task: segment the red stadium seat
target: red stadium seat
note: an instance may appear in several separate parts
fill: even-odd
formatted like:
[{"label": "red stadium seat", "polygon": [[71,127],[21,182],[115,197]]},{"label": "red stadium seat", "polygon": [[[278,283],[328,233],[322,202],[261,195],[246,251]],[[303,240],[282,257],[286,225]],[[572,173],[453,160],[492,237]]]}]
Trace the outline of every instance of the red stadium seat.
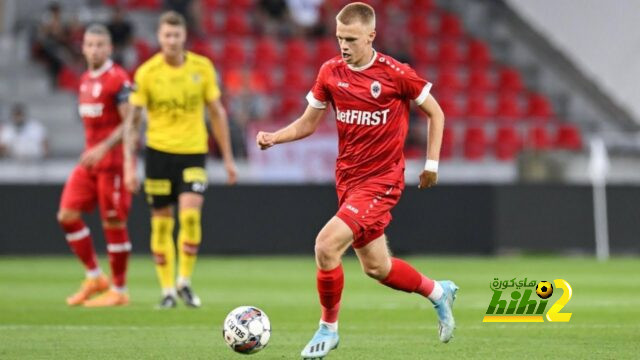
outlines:
[{"label": "red stadium seat", "polygon": [[282,60],[286,63],[296,62],[301,64],[305,64],[312,59],[310,54],[305,40],[298,38],[287,41],[285,48],[285,58]]},{"label": "red stadium seat", "polygon": [[488,45],[483,41],[477,39],[473,39],[469,44],[466,60],[467,64],[471,67],[478,67],[476,66],[484,67],[488,66],[492,61],[491,54]]},{"label": "red stadium seat", "polygon": [[513,126],[504,126],[497,129],[494,147],[496,159],[504,161],[513,160],[521,149],[522,143],[520,136],[517,131]]},{"label": "red stadium seat", "polygon": [[478,161],[483,159],[485,155],[487,147],[487,140],[484,128],[480,127],[470,127],[465,130],[464,139],[464,157],[468,160],[474,161]]},{"label": "red stadium seat", "polygon": [[476,67],[471,69],[471,71],[467,79],[467,88],[469,92],[476,93],[485,93],[493,90],[494,86],[490,76],[490,71],[488,68],[480,67]]},{"label": "red stadium seat", "polygon": [[408,9],[411,14],[417,14],[426,15],[436,9],[436,5],[434,0],[413,0],[409,1],[409,5]]},{"label": "red stadium seat", "polygon": [[278,49],[276,42],[272,38],[268,37],[262,37],[256,42],[255,47],[253,52],[254,60],[255,65],[260,68],[264,66],[272,66],[278,63],[280,55]]},{"label": "red stadium seat", "polygon": [[422,39],[413,39],[411,47],[411,55],[413,59],[417,65],[424,65],[432,61],[432,57],[429,50],[428,45],[426,41],[422,41]]},{"label": "red stadium seat", "polygon": [[259,91],[267,93],[272,93],[276,88],[276,81],[274,77],[273,71],[263,71],[259,70],[257,71],[253,71],[251,75],[251,87]]},{"label": "red stadium seat", "polygon": [[251,26],[248,21],[245,13],[237,11],[231,11],[226,13],[226,18],[224,22],[224,28],[223,28],[225,36],[229,35],[233,35],[244,36],[249,35],[252,31]]},{"label": "red stadium seat", "polygon": [[137,61],[138,65],[142,63],[148,59],[153,55],[153,49],[143,38],[137,38],[133,40],[133,45],[136,53]]},{"label": "red stadium seat", "polygon": [[441,67],[438,73],[436,83],[438,86],[438,91],[445,92],[449,94],[455,94],[463,89],[463,83],[460,78],[459,72],[457,67],[448,66],[444,67]]},{"label": "red stadium seat", "polygon": [[441,36],[452,37],[458,38],[458,37],[462,36],[464,32],[459,18],[455,14],[446,12],[441,15],[440,21],[439,32]]},{"label": "red stadium seat", "polygon": [[229,0],[225,6],[231,11],[236,11],[245,13],[249,11],[251,11],[251,9],[255,4],[253,3],[258,1],[250,0]]},{"label": "red stadium seat", "polygon": [[289,93],[283,95],[281,99],[280,106],[277,113],[279,117],[280,116],[285,119],[279,119],[285,121],[289,118],[295,116],[299,116],[306,105],[306,102],[304,98],[303,94],[297,94]]},{"label": "red stadium seat", "polygon": [[452,158],[454,154],[455,142],[455,135],[454,130],[450,127],[445,127],[443,131],[442,143],[441,147],[440,158],[442,160],[446,160]]},{"label": "red stadium seat", "polygon": [[162,0],[128,0],[128,4],[126,6],[131,9],[138,9],[157,10],[161,10],[162,8]]},{"label": "red stadium seat", "polygon": [[339,55],[339,48],[337,42],[335,38],[321,38],[316,44],[314,60],[316,67],[322,64],[326,61],[338,55]]},{"label": "red stadium seat", "polygon": [[294,65],[285,67],[282,81],[280,85],[281,91],[282,93],[289,94],[287,93],[295,94],[299,97],[304,95],[310,90],[312,85],[307,79],[306,72],[304,68],[300,66],[292,66]]},{"label": "red stadium seat", "polygon": [[502,92],[507,91],[515,92],[519,92],[523,90],[524,86],[520,73],[517,69],[508,67],[504,67],[499,71],[498,90]]},{"label": "red stadium seat", "polygon": [[546,121],[554,116],[554,112],[551,104],[547,97],[542,94],[538,93],[531,93],[528,98],[528,104],[526,112],[526,116],[537,120]]},{"label": "red stadium seat", "polygon": [[495,116],[502,119],[510,120],[514,120],[518,119],[522,116],[522,112],[519,105],[517,96],[511,93],[501,93],[498,99],[498,102],[496,108]]},{"label": "red stadium seat", "polygon": [[489,107],[487,101],[486,97],[482,93],[477,95],[472,95],[467,98],[467,102],[465,112],[466,117],[472,120],[484,120],[491,117],[492,112]]},{"label": "red stadium seat", "polygon": [[245,50],[240,41],[228,40],[224,45],[223,49],[221,54],[217,54],[216,58],[216,62],[220,64],[226,68],[235,68],[240,67],[244,65],[246,60],[246,54]]},{"label": "red stadium seat", "polygon": [[454,96],[448,96],[437,96],[437,100],[444,113],[446,120],[456,120],[460,118],[463,114],[463,113],[458,105]]},{"label": "red stadium seat", "polygon": [[459,45],[457,40],[448,40],[444,39],[446,40],[441,41],[438,48],[437,60],[441,66],[443,65],[459,63],[463,60],[462,56],[459,49]]},{"label": "red stadium seat", "polygon": [[195,37],[191,42],[190,46],[190,50],[195,53],[199,54],[208,58],[213,62],[215,58],[215,52],[210,42],[205,39],[206,38],[200,37]]},{"label": "red stadium seat", "polygon": [[201,0],[203,6],[203,10],[208,11],[220,10],[219,9],[220,7],[224,5],[225,0]]},{"label": "red stadium seat", "polygon": [[408,23],[408,30],[412,37],[425,39],[426,37],[430,36],[432,32],[428,22],[428,17],[423,14],[419,14],[411,13]]},{"label": "red stadium seat", "polygon": [[575,125],[571,124],[563,124],[558,127],[556,134],[554,142],[555,147],[559,149],[576,151],[582,149],[582,141],[579,129]]},{"label": "red stadium seat", "polygon": [[534,126],[529,128],[525,145],[528,148],[535,150],[548,150],[551,146],[551,140],[548,132],[546,128],[542,126]]}]

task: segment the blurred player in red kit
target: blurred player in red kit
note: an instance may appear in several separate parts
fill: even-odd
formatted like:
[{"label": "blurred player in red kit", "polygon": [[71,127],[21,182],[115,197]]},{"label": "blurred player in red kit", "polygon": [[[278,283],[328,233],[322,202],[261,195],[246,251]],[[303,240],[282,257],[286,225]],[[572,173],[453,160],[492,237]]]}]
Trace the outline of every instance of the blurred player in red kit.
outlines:
[{"label": "blurred player in red kit", "polygon": [[338,315],[344,280],[341,257],[351,244],[365,273],[390,288],[422,295],[433,303],[438,317],[439,339],[446,343],[451,339],[455,325],[451,308],[458,288],[452,281],[435,281],[422,274],[406,262],[390,255],[384,231],[391,219],[390,211],[398,201],[404,188],[404,159],[403,148],[408,129],[410,100],[414,102],[429,118],[427,161],[421,174],[419,188],[427,188],[436,185],[438,163],[444,125],[444,114],[430,92],[432,84],[421,78],[407,65],[374,50],[372,44],[376,34],[374,9],[368,5],[356,2],[346,6],[338,13],[336,33],[341,55],[327,61],[321,67],[315,83],[307,96],[308,105],[302,116],[288,126],[274,133],[258,132],[257,144],[263,150],[275,145],[304,138],[314,133],[329,104],[335,110],[339,140],[339,151],[336,167],[336,181],[339,209],[318,234],[315,244],[315,257],[317,265],[317,285],[322,311],[319,328],[300,355],[306,359],[322,358],[338,345]]},{"label": "blurred player in red kit", "polygon": [[[123,152],[121,144],[123,130],[122,121],[129,110],[128,97],[131,90],[131,84],[128,74],[110,59],[112,48],[110,34],[103,25],[90,25],[84,34],[82,50],[89,68],[81,77],[79,96],[79,111],[85,127],[86,145],[78,164],[73,170],[63,190],[57,219],[65,233],[68,244],[86,268],[86,277],[78,291],[67,298],[67,304],[71,306],[81,305],[93,307],[126,305],[129,301],[126,288],[126,274],[128,257],[131,249],[126,226],[126,222],[131,202],[131,195],[125,188],[122,181],[123,163]],[[98,205],[106,242],[112,277],[111,286],[99,267],[89,229],[82,219],[82,213],[91,211]]]}]

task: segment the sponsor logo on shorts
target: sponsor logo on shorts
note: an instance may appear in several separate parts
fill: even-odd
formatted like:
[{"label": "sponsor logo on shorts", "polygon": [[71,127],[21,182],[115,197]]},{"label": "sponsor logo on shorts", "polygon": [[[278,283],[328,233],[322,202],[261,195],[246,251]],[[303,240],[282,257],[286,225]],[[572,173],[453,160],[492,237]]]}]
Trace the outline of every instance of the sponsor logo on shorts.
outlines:
[{"label": "sponsor logo on shorts", "polygon": [[349,204],[347,206],[346,204],[346,209],[347,209],[355,213],[356,214],[360,213],[359,212],[359,210],[353,206]]}]

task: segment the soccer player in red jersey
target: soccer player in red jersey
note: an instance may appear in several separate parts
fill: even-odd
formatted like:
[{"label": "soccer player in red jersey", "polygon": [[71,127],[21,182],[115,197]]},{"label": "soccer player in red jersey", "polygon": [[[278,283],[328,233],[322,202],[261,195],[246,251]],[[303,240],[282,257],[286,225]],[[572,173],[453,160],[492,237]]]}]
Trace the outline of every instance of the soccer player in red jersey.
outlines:
[{"label": "soccer player in red jersey", "polygon": [[[131,90],[131,84],[128,74],[110,59],[112,48],[110,34],[103,25],[90,25],[84,34],[82,51],[89,68],[81,77],[79,92],[79,111],[85,126],[85,149],[67,181],[63,191],[57,218],[66,235],[69,246],[86,268],[86,278],[77,292],[67,298],[67,304],[71,306],[81,305],[93,307],[126,305],[129,301],[125,285],[128,256],[131,249],[126,226],[126,222],[131,201],[131,195],[125,188],[122,181],[123,157],[121,142],[123,130],[122,121],[129,109],[128,96]],[[102,273],[98,264],[89,229],[82,219],[82,213],[92,211],[97,203],[99,207],[112,275],[112,287]]]},{"label": "soccer player in red jersey", "polygon": [[338,315],[344,280],[341,257],[351,244],[365,273],[390,288],[421,295],[433,302],[439,321],[439,338],[446,343],[451,339],[455,325],[452,312],[452,305],[458,288],[452,281],[435,281],[422,274],[406,262],[390,255],[384,231],[391,219],[390,211],[398,201],[404,187],[404,161],[403,148],[408,129],[410,100],[414,102],[429,118],[427,161],[419,179],[419,188],[429,188],[437,183],[437,168],[444,125],[444,114],[430,92],[432,84],[419,77],[409,66],[374,50],[372,44],[375,37],[375,14],[373,8],[357,1],[346,6],[337,15],[337,37],[341,55],[327,61],[321,67],[315,83],[307,96],[308,106],[301,117],[288,126],[274,133],[258,132],[257,144],[263,150],[275,145],[305,138],[313,133],[324,116],[327,106],[331,105],[335,109],[339,140],[339,151],[336,168],[336,184],[339,206],[337,213],[318,234],[315,245],[315,255],[317,266],[317,285],[322,311],[319,329],[302,351],[301,356],[307,359],[322,358],[338,345]]}]

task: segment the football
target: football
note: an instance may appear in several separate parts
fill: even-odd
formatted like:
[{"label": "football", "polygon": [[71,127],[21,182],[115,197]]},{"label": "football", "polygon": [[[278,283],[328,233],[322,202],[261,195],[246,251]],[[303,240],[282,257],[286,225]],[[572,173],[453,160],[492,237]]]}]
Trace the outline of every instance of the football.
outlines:
[{"label": "football", "polygon": [[553,286],[550,282],[546,281],[542,281],[536,285],[536,293],[540,298],[545,299],[549,298],[552,295],[553,291]]},{"label": "football", "polygon": [[253,354],[265,348],[269,342],[271,330],[270,320],[266,314],[261,309],[251,306],[241,306],[232,310],[227,316],[224,321],[223,328],[223,337],[225,342],[230,348],[236,352],[244,354]]}]

